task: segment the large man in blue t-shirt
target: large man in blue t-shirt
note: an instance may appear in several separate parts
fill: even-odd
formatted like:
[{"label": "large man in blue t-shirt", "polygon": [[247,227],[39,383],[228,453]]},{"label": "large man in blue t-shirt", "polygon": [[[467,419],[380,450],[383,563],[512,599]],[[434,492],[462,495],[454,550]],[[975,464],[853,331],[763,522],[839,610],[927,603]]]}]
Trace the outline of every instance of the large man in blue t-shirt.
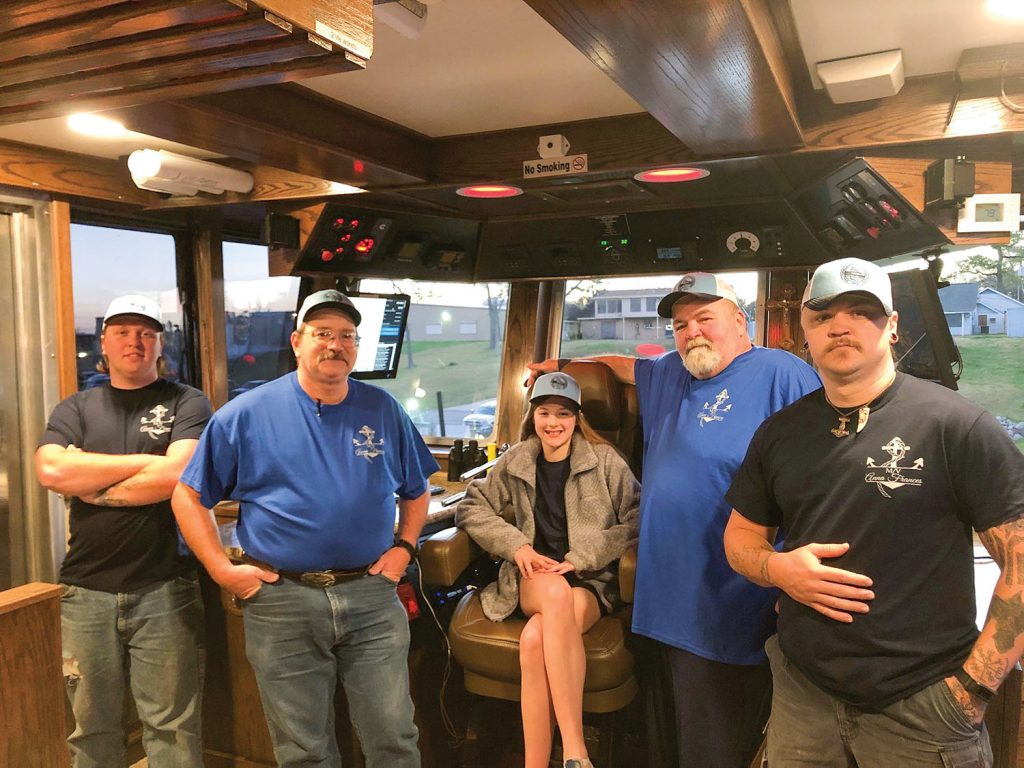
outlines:
[{"label": "large man in blue t-shirt", "polygon": [[[594,358],[610,366],[621,380],[636,384],[644,431],[644,453],[633,631],[662,643],[672,671],[680,768],[741,768],[749,763],[758,746],[770,704],[771,680],[763,645],[774,629],[774,592],[744,582],[728,565],[723,551],[723,533],[731,509],[723,497],[757,427],[769,415],[821,385],[813,369],[788,352],[753,347],[747,334],[746,319],[731,285],[709,273],[689,273],[659,303],[658,314],[672,320],[676,350],[653,359],[607,356]],[[556,360],[530,366],[537,371],[553,370]]]},{"label": "large man in blue t-shirt", "polygon": [[[301,306],[291,341],[299,369],[242,395],[216,413],[173,495],[172,505],[185,539],[216,582],[242,601],[247,655],[257,679],[277,761],[282,768],[315,765],[341,767],[334,734],[333,697],[338,679],[345,688],[353,723],[370,768],[416,768],[420,765],[407,670],[409,631],[406,613],[396,596],[396,586],[415,552],[429,503],[428,476],[439,467],[399,404],[381,389],[348,378],[357,355],[359,313],[347,296],[331,289],[310,295]],[[238,537],[247,564],[232,564],[223,551],[210,508],[225,497],[239,501]],[[398,498],[399,525],[395,536],[395,494]]]}]

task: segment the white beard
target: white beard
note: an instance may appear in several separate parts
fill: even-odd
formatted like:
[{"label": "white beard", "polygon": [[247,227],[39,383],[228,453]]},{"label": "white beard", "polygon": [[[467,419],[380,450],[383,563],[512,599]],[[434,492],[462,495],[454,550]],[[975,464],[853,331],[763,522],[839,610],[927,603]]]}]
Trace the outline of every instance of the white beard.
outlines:
[{"label": "white beard", "polygon": [[698,345],[688,350],[683,359],[683,365],[691,375],[698,379],[704,379],[710,377],[715,372],[722,362],[722,356],[713,347],[705,345]]}]

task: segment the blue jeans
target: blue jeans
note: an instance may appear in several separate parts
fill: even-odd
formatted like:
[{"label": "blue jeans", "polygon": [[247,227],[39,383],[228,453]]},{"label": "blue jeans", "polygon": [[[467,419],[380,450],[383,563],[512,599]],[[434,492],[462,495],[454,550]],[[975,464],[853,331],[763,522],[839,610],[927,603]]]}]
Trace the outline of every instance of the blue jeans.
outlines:
[{"label": "blue jeans", "polygon": [[846,768],[850,767],[869,768],[986,768],[992,765],[993,758],[987,732],[978,732],[960,708],[943,679],[877,712],[867,712],[837,700],[808,680],[781,652],[776,635],[765,643],[773,674],[774,692],[767,738],[767,757],[769,768]]},{"label": "blue jeans", "polygon": [[368,768],[418,768],[420,764],[413,707],[409,691],[408,668],[409,631],[407,615],[397,596],[395,583],[378,574],[324,588],[313,588],[284,579],[265,585],[243,604],[247,657],[255,673],[279,768],[341,768],[341,759],[334,733],[334,695],[339,679],[344,687],[353,724],[359,738]]},{"label": "blue jeans", "polygon": [[129,593],[110,593],[62,584],[61,611],[62,650],[65,685],[77,725],[68,740],[74,768],[121,768],[126,765],[124,710],[126,684],[130,687],[143,728],[143,742],[150,768],[202,768],[201,707],[204,666],[204,632],[203,609],[198,583],[194,578],[178,578]]}]

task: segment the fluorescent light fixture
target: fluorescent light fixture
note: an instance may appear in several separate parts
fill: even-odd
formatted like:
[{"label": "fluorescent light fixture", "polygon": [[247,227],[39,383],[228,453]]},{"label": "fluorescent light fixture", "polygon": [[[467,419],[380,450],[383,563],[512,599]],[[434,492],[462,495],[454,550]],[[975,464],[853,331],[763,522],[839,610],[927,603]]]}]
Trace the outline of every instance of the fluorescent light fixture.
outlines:
[{"label": "fluorescent light fixture", "polygon": [[132,152],[128,159],[128,166],[135,184],[142,189],[176,195],[194,196],[200,191],[212,194],[220,194],[226,191],[249,193],[253,187],[253,178],[251,174],[216,164],[162,150],[158,151],[145,149]]},{"label": "fluorescent light fixture", "polygon": [[67,118],[67,123],[70,129],[78,133],[89,137],[110,139],[123,137],[128,133],[123,124],[115,120],[90,113],[74,113]]},{"label": "fluorescent light fixture", "polygon": [[991,17],[1007,20],[1011,20],[1024,21],[1024,5],[1018,0],[987,0],[985,7],[985,13]]}]

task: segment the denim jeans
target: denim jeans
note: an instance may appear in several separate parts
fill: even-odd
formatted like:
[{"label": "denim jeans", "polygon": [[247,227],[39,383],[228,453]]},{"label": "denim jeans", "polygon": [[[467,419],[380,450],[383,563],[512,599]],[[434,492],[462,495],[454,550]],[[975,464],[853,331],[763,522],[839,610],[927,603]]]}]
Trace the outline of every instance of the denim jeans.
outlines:
[{"label": "denim jeans", "polygon": [[341,759],[334,732],[334,695],[339,679],[344,687],[352,720],[369,768],[419,768],[420,762],[408,676],[409,629],[407,615],[397,597],[395,583],[378,574],[320,589],[283,579],[263,585],[257,593],[243,603],[247,656],[255,673],[279,768],[341,768]]},{"label": "denim jeans", "polygon": [[177,578],[133,592],[110,593],[62,584],[61,611],[62,650],[65,685],[77,725],[68,740],[74,768],[122,768],[127,765],[124,724],[125,687],[129,684],[143,728],[142,739],[150,768],[202,768],[201,707],[204,666],[204,632],[203,609],[198,583],[194,578]]},{"label": "denim jeans", "polygon": [[877,712],[867,712],[837,700],[808,680],[781,652],[776,635],[766,645],[773,673],[774,691],[767,741],[767,756],[769,768],[792,768],[798,766],[821,768],[889,768],[896,765],[902,768],[990,768],[993,759],[987,732],[977,730],[960,709],[943,679],[924,689]]}]

